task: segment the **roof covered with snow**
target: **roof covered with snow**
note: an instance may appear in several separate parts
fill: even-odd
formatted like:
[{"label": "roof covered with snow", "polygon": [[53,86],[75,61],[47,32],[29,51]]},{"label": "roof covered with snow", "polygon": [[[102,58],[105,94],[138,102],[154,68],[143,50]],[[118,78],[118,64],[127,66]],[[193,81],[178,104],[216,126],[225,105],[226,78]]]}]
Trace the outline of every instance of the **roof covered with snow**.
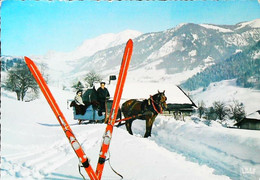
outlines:
[{"label": "roof covered with snow", "polygon": [[[165,94],[167,98],[167,103],[186,104],[193,104],[187,96],[174,84],[168,83],[170,84],[164,83],[145,83],[145,86],[143,83],[137,82],[129,82],[127,81],[124,88],[122,96],[122,100],[135,99],[148,99],[150,96],[155,94],[159,91],[161,92],[165,91]],[[113,84],[107,86],[111,96],[112,97],[115,90],[115,82],[113,82]]]},{"label": "roof covered with snow", "polygon": [[252,113],[251,113],[246,116],[246,118],[251,119],[255,119],[260,120],[260,110],[257,111]]}]

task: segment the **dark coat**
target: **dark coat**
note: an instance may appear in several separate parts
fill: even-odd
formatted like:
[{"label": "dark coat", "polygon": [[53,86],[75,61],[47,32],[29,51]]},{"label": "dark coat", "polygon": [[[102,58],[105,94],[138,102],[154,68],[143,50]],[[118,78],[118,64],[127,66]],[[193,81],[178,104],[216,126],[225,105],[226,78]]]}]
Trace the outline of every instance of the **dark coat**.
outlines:
[{"label": "dark coat", "polygon": [[106,107],[105,103],[106,105],[106,99],[107,101],[110,97],[109,90],[108,92],[107,88],[102,89],[100,86],[97,91],[97,99],[99,103],[100,107],[99,108],[99,115],[101,115],[101,112],[105,112],[106,111]]},{"label": "dark coat", "polygon": [[107,91],[107,88],[102,89],[100,86],[97,91],[97,98],[99,102],[104,102],[111,97],[110,96],[108,89]]},{"label": "dark coat", "polygon": [[71,102],[70,107],[75,107],[75,114],[77,115],[81,114],[79,115],[84,115],[86,111],[86,107],[82,105],[78,105],[75,101],[75,100]]}]

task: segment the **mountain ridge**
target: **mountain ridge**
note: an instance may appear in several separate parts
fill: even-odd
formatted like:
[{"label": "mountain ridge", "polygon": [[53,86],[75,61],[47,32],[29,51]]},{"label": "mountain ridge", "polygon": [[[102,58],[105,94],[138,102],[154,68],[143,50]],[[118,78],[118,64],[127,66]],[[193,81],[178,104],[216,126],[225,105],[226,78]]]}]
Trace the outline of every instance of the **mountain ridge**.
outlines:
[{"label": "mountain ridge", "polygon": [[[257,42],[260,37],[260,31],[259,26],[251,28],[248,24],[260,24],[260,19],[253,20],[247,23],[246,27],[242,22],[235,25],[214,25],[218,29],[207,28],[203,25],[191,23],[183,23],[173,28],[158,32],[146,33],[139,36],[134,39],[134,48],[131,65],[131,69],[141,68],[141,67],[156,61],[162,61],[155,66],[156,70],[164,69],[167,74],[174,74],[189,70],[192,70],[198,67],[202,70],[229,57],[233,54]],[[93,56],[80,59],[82,70],[86,71],[94,68],[98,66],[102,72],[108,70],[113,69],[120,63],[122,51],[124,44],[97,52]],[[222,32],[218,30],[223,27],[231,29],[229,32]]]},{"label": "mountain ridge", "polygon": [[[117,73],[118,71],[126,40],[132,37],[134,44],[134,48],[131,62],[129,70],[133,76],[128,77],[140,81],[147,81],[151,82],[162,81],[178,84],[180,84],[196,74],[203,71],[211,66],[227,59],[238,52],[242,52],[249,47],[255,44],[260,38],[260,19],[256,19],[251,21],[241,22],[234,25],[201,24],[189,23],[184,23],[180,24],[175,27],[163,31],[140,34],[142,33],[133,30],[133,36],[122,33],[122,41],[113,39],[117,41],[123,42],[109,45],[102,49],[97,48],[95,51],[77,59],[66,57],[64,53],[59,59],[54,59],[47,56],[43,57],[31,57],[38,62],[47,62],[50,67],[58,75],[54,78],[62,78],[67,80],[80,79],[85,74],[94,69],[104,76]],[[84,42],[92,42],[86,39],[78,49],[83,48]]]},{"label": "mountain ridge", "polygon": [[218,82],[224,80],[236,79],[236,84],[239,86],[249,88],[255,88],[260,89],[260,40],[256,44],[248,48],[241,52],[234,54],[224,61],[219,63],[215,64],[190,78],[182,84],[182,87],[191,90],[197,89],[201,87],[205,88],[208,87],[210,83],[214,82]]}]

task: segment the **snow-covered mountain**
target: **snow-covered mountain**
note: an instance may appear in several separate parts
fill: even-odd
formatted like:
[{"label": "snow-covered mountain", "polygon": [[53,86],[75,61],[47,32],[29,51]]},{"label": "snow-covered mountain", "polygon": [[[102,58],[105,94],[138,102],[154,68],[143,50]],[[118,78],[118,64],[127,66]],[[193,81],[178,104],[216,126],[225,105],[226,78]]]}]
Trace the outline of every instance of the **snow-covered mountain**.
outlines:
[{"label": "snow-covered mountain", "polygon": [[135,81],[152,82],[157,82],[162,81],[176,84],[180,84],[196,74],[215,64],[223,61],[236,53],[244,51],[245,49],[254,45],[260,38],[260,18],[252,21],[242,22],[234,25],[199,24],[185,23],[164,31],[142,34],[136,31],[128,30],[115,34],[105,34],[95,38],[86,40],[77,48],[71,52],[52,52],[40,57],[30,57],[37,62],[46,62],[50,69],[51,78],[50,82],[57,80],[62,83],[67,85],[72,83],[72,81],[82,79],[86,73],[94,69],[98,71],[105,78],[111,74],[117,74],[122,57],[126,41],[131,37],[134,42],[134,48],[128,78]]},{"label": "snow-covered mountain", "polygon": [[67,72],[71,70],[78,62],[77,60],[85,57],[89,57],[99,51],[125,43],[129,38],[135,38],[143,33],[133,30],[126,30],[116,34],[112,33],[104,34],[92,39],[88,39],[84,41],[81,45],[74,50],[70,52],[62,52],[50,51],[46,54],[42,56],[38,56],[32,57],[34,59],[39,62],[46,62],[48,63],[50,68],[56,71]]},{"label": "snow-covered mountain", "polygon": [[[256,43],[260,38],[260,19],[248,22],[240,23],[236,25],[224,25],[202,24],[193,24],[191,23],[181,24],[176,27],[160,32],[156,32],[143,34],[133,39],[134,43],[134,49],[131,63],[130,72],[137,75],[139,80],[154,81],[173,81],[176,83],[183,81],[195,74],[216,63],[224,60],[236,53]],[[97,52],[89,57],[80,58],[79,63],[71,74],[78,75],[98,67],[100,72],[109,74],[116,70],[121,60],[125,44],[112,47]],[[181,73],[182,77],[175,81],[176,73]],[[153,74],[154,70],[161,73]]]},{"label": "snow-covered mountain", "polygon": [[236,25],[236,29],[249,28],[260,28],[260,20],[259,19],[255,20],[246,22],[239,23]]}]

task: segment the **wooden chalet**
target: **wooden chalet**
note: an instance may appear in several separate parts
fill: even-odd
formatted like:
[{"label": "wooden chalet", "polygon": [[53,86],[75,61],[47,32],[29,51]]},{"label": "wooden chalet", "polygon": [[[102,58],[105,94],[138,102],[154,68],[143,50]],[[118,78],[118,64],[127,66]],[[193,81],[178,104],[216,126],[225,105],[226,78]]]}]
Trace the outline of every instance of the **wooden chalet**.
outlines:
[{"label": "wooden chalet", "polygon": [[180,119],[182,115],[183,120],[184,118],[184,114],[191,114],[197,107],[196,105],[192,100],[184,91],[181,87],[177,86],[180,90],[187,98],[189,101],[190,102],[180,103],[167,103],[167,107],[168,106],[166,110],[170,115],[171,113],[172,112],[176,119]]},{"label": "wooden chalet", "polygon": [[255,112],[250,114],[244,118],[240,121],[235,124],[235,126],[236,126],[241,129],[259,130],[260,130],[260,110],[259,110]]}]

